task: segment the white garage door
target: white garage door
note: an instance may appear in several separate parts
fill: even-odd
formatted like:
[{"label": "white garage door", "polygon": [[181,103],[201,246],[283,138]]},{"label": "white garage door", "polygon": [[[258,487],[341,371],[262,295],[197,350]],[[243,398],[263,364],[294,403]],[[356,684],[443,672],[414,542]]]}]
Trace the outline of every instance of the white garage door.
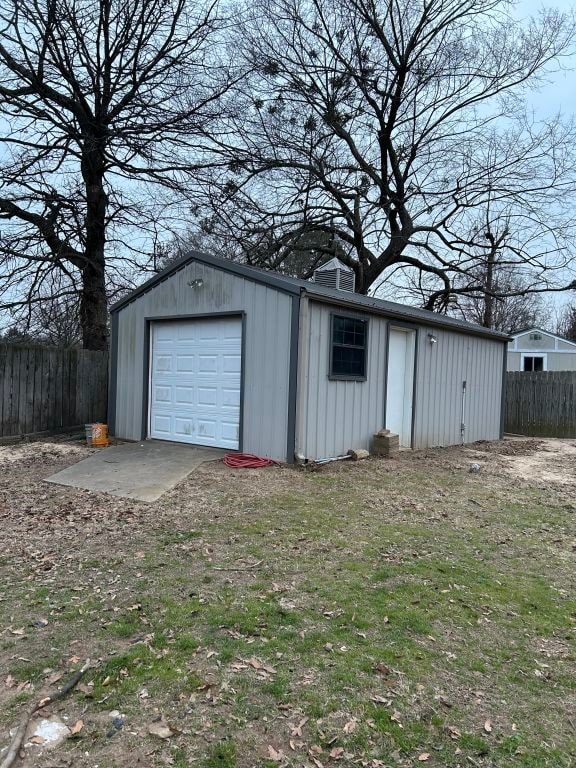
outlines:
[{"label": "white garage door", "polygon": [[234,449],[239,447],[242,324],[240,318],[207,319],[154,322],[151,331],[150,405],[149,437],[158,439]]}]

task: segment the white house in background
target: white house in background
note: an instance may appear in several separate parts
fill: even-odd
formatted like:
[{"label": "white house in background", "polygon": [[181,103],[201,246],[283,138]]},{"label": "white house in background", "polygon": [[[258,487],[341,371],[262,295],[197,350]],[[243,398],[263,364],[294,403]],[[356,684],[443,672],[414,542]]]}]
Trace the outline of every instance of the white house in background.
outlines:
[{"label": "white house in background", "polygon": [[576,371],[576,342],[570,341],[552,333],[539,328],[529,328],[512,335],[512,339],[508,345],[508,356],[507,370],[531,372],[536,371]]}]

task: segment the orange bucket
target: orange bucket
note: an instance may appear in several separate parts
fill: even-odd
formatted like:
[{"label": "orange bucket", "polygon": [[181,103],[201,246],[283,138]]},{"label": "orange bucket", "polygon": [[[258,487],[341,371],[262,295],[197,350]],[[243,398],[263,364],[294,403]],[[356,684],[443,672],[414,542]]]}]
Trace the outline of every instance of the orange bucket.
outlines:
[{"label": "orange bucket", "polygon": [[97,447],[105,447],[109,445],[108,430],[107,424],[99,423],[93,423],[92,426],[92,437],[91,442],[92,446]]}]

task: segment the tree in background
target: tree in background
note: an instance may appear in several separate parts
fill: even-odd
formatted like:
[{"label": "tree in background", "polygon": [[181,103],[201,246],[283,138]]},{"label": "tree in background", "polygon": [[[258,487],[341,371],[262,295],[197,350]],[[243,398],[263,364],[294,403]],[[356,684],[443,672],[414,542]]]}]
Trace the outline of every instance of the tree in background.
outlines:
[{"label": "tree in background", "polygon": [[0,307],[17,314],[39,303],[77,300],[84,348],[101,349],[107,348],[107,299],[140,262],[147,243],[141,232],[149,221],[152,228],[158,223],[159,188],[175,191],[188,176],[206,130],[220,114],[219,100],[229,86],[228,74],[216,58],[219,23],[212,6],[185,0],[45,0],[6,0],[0,9],[0,118],[3,122],[4,148],[0,161],[0,218],[3,222],[0,238]]},{"label": "tree in background", "polygon": [[480,211],[490,202],[492,221],[502,215],[513,222],[516,244],[507,254],[512,267],[529,275],[529,283],[543,290],[571,285],[569,246],[573,241],[574,127],[557,119],[539,125],[526,114],[524,99],[527,90],[545,82],[546,73],[573,50],[574,24],[572,16],[549,10],[523,23],[512,16],[512,4],[498,0],[404,0],[258,0],[246,7],[244,21],[234,40],[234,51],[252,74],[236,88],[237,112],[223,127],[218,149],[229,165],[205,175],[204,216],[214,222],[214,233],[237,240],[238,251],[254,262],[282,267],[285,242],[295,242],[302,233],[323,232],[343,245],[341,257],[356,273],[356,289],[365,294],[376,281],[395,275],[428,287],[423,302],[427,308],[447,310],[454,290],[478,292],[478,263],[487,243],[483,229],[471,234]]},{"label": "tree in background", "polygon": [[72,300],[61,297],[33,303],[25,318],[8,329],[0,339],[4,342],[27,344],[38,344],[65,348],[82,346],[82,330],[80,326],[78,306],[76,296]]},{"label": "tree in background", "polygon": [[557,333],[567,339],[576,341],[576,305],[573,304],[565,308],[565,309],[561,315],[557,328]]},{"label": "tree in background", "polygon": [[468,233],[468,242],[477,244],[470,256],[470,260],[453,278],[450,293],[446,293],[443,288],[435,289],[430,277],[423,272],[417,273],[412,283],[397,285],[396,290],[401,290],[413,301],[436,304],[441,301],[441,309],[451,314],[482,326],[507,333],[512,333],[520,329],[542,323],[551,309],[544,297],[551,292],[550,286],[541,284],[539,278],[519,256],[528,249],[535,232],[518,224],[510,210],[504,211],[497,205],[495,214],[490,200]]}]

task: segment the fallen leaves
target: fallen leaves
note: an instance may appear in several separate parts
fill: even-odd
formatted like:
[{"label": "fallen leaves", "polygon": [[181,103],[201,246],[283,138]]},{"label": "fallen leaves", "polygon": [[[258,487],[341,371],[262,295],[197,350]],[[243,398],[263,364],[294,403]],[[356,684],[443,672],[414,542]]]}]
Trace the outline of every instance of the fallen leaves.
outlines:
[{"label": "fallen leaves", "polygon": [[54,672],[48,676],[46,680],[47,684],[50,685],[54,685],[63,677],[63,673],[61,672]]},{"label": "fallen leaves", "polygon": [[419,754],[418,758],[418,761],[423,762],[428,761],[430,758],[430,754],[426,752]]},{"label": "fallen leaves", "polygon": [[296,737],[302,737],[302,729],[308,721],[309,717],[303,717],[297,725],[291,725],[291,736]]},{"label": "fallen leaves", "polygon": [[456,740],[460,738],[461,734],[460,730],[454,726],[446,726],[446,730],[449,736],[452,740]]},{"label": "fallen leaves", "polygon": [[84,727],[84,721],[80,719],[76,721],[76,723],[72,726],[71,731],[71,735],[73,736],[79,734]]},{"label": "fallen leaves", "polygon": [[374,703],[380,704],[386,706],[390,706],[392,703],[392,699],[383,697],[384,696],[378,695],[374,695],[370,697],[370,700]]},{"label": "fallen leaves", "polygon": [[272,761],[277,762],[281,762],[284,760],[285,756],[282,750],[276,750],[272,745],[268,745],[268,756]]},{"label": "fallen leaves", "polygon": [[165,720],[161,719],[149,724],[148,729],[148,733],[151,735],[164,740],[168,739],[177,732],[171,728]]},{"label": "fallen leaves", "polygon": [[353,733],[356,729],[358,724],[358,720],[355,718],[351,718],[350,720],[346,722],[343,728],[344,733],[349,734]]},{"label": "fallen leaves", "polygon": [[276,669],[271,666],[266,664],[257,658],[253,657],[246,662],[254,669],[258,672],[263,672],[269,674],[276,674]]},{"label": "fallen leaves", "polygon": [[488,734],[492,733],[492,729],[493,731],[491,720],[487,719],[484,724],[483,728],[486,733]]}]

